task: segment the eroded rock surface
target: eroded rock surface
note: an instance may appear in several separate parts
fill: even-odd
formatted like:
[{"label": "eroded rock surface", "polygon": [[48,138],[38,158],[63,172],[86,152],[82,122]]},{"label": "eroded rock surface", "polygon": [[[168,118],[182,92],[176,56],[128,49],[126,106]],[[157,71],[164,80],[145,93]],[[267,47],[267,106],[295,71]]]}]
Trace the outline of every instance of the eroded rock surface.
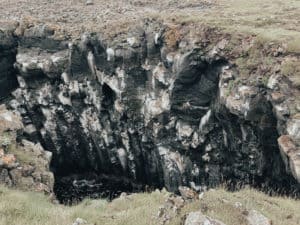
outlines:
[{"label": "eroded rock surface", "polygon": [[24,139],[18,143],[16,141],[17,135],[21,134],[23,130],[23,126],[20,115],[7,110],[4,105],[0,105],[0,122],[1,126],[0,131],[0,184],[4,184],[10,187],[18,188],[24,190],[30,190],[42,192],[49,194],[53,192],[54,180],[53,174],[49,170],[52,153],[44,150],[42,146],[39,143],[35,144]]},{"label": "eroded rock surface", "polygon": [[189,213],[184,224],[185,225],[225,225],[224,223],[218,220],[210,218],[210,217],[204,215],[199,211],[197,212],[193,212]]},{"label": "eroded rock surface", "polygon": [[[224,39],[216,42],[213,48],[209,49],[205,36],[201,38],[194,36],[181,36],[164,25],[147,23],[142,27],[132,29],[124,40],[118,38],[113,42],[101,38],[100,33],[83,34],[80,40],[57,40],[45,25],[34,25],[24,31],[22,36],[5,36],[6,42],[1,43],[2,48],[12,48],[6,55],[14,53],[13,60],[6,63],[9,68],[15,66],[16,70],[11,76],[18,80],[18,88],[11,93],[12,98],[6,101],[7,106],[12,110],[18,111],[23,118],[24,130],[23,136],[34,142],[40,142],[42,146],[53,154],[51,168],[56,177],[57,184],[67,177],[73,177],[69,190],[80,190],[78,183],[83,183],[83,187],[99,188],[101,181],[94,182],[99,177],[114,177],[122,183],[129,181],[132,189],[140,184],[149,186],[164,187],[171,191],[178,191],[178,186],[189,186],[198,191],[215,186],[225,181],[231,184],[242,183],[288,191],[299,189],[298,178],[299,166],[284,145],[280,145],[283,161],[276,141],[280,135],[288,135],[295,144],[299,145],[299,123],[295,113],[289,112],[286,106],[300,92],[295,89],[289,89],[290,81],[282,79],[280,86],[275,78],[271,77],[267,86],[245,80],[240,86],[232,87],[232,82],[240,76],[238,69],[223,52],[228,41]],[[68,190],[62,190],[56,185],[57,194],[63,199]],[[82,174],[88,174],[93,181],[84,181]],[[275,92],[284,93],[283,100]]]}]

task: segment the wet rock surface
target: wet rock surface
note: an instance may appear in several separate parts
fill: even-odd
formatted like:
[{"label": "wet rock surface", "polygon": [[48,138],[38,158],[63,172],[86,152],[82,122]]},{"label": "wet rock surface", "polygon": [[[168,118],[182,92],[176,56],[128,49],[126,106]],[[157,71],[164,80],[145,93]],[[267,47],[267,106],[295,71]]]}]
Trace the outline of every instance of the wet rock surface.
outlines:
[{"label": "wet rock surface", "polygon": [[[288,90],[288,81],[283,80],[278,89],[277,77],[271,77],[268,86],[254,85],[247,82],[233,89],[229,84],[239,76],[237,68],[222,53],[226,41],[219,42],[209,51],[196,42],[195,38],[180,36],[163,25],[147,23],[142,27],[132,29],[125,40],[117,39],[113,42],[103,40],[98,33],[86,33],[78,40],[56,40],[46,25],[36,25],[24,30],[24,35],[18,36],[8,35],[0,46],[7,48],[11,46],[15,59],[7,63],[8,67],[13,67],[17,70],[12,75],[18,82],[18,87],[5,102],[10,109],[18,112],[22,117],[24,128],[22,137],[34,142],[40,142],[44,149],[52,152],[51,169],[56,177],[56,193],[61,201],[67,201],[64,193],[70,193],[71,202],[75,194],[80,199],[85,196],[107,196],[112,197],[122,192],[143,190],[146,186],[153,187],[165,187],[170,191],[178,192],[178,186],[188,186],[198,191],[226,182],[234,188],[239,184],[248,184],[285,193],[293,192],[298,193],[299,185],[297,181],[298,167],[293,160],[282,160],[277,141],[280,135],[288,135],[297,147],[299,139],[297,118],[290,118],[284,107],[299,90]],[[285,91],[286,99],[279,99],[269,94],[273,89]],[[288,152],[282,148],[281,152],[291,158]],[[88,174],[93,174],[91,179],[83,178]]]}]

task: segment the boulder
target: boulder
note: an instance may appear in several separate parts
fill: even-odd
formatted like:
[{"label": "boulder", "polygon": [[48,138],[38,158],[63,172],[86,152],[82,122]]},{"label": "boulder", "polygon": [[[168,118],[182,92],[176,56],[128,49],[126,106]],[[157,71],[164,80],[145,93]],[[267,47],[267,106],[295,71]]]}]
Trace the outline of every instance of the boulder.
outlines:
[{"label": "boulder", "polygon": [[87,221],[81,218],[77,218],[73,224],[73,225],[77,225],[88,224]]},{"label": "boulder", "polygon": [[271,220],[270,220],[259,212],[255,210],[250,210],[252,211],[249,211],[247,216],[246,217],[247,221],[249,225],[272,225],[272,224]]},{"label": "boulder", "polygon": [[189,213],[185,221],[184,225],[225,225],[224,223],[218,220],[210,218],[210,217],[204,215],[199,211],[195,212],[193,212]]},{"label": "boulder", "polygon": [[197,200],[199,197],[197,193],[198,192],[196,192],[190,188],[183,186],[181,186],[178,188],[181,195],[183,199],[188,200]]},{"label": "boulder", "polygon": [[5,154],[4,156],[0,158],[0,168],[2,165],[2,167],[10,169],[17,167],[19,165],[16,163],[16,159],[15,155],[11,154]]}]

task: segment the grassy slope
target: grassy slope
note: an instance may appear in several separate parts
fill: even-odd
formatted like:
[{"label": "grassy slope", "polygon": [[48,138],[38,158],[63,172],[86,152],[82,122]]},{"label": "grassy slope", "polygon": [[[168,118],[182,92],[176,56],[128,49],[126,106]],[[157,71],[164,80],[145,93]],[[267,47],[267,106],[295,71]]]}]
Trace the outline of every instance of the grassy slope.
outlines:
[{"label": "grassy slope", "polygon": [[193,22],[197,23],[198,22],[222,28],[232,33],[234,32],[241,33],[255,34],[266,40],[284,42],[288,44],[288,48],[293,52],[300,52],[300,0],[289,0],[285,1],[277,0],[228,0],[215,0],[214,6],[207,10],[201,13],[195,13],[187,15],[182,11],[178,11],[171,14],[171,17],[177,17],[179,21]]},{"label": "grassy slope", "polygon": [[200,203],[194,203],[188,206],[185,211],[189,212],[196,209],[200,207],[204,213],[214,218],[219,219],[228,225],[247,225],[242,212],[235,207],[236,202],[242,203],[243,207],[249,210],[254,209],[258,211],[273,221],[273,225],[300,225],[300,217],[299,213],[300,207],[300,201],[282,197],[271,197],[263,193],[256,190],[250,189],[245,189],[238,192],[229,192],[222,189],[217,190],[212,190],[206,193]]},{"label": "grassy slope", "polygon": [[[157,192],[141,194],[137,194],[121,199],[117,199],[110,203],[103,200],[87,200],[76,206],[70,207],[51,204],[48,200],[46,196],[36,193],[11,190],[0,186],[0,225],[21,225],[25,224],[36,225],[63,225],[72,224],[77,217],[85,219],[90,223],[105,225],[146,225],[157,224],[156,216],[159,208],[164,202],[168,195],[166,192]],[[188,205],[182,210],[181,215],[171,221],[170,225],[179,225],[181,216],[188,212],[195,211],[201,209],[208,215],[221,220],[228,225],[242,225],[246,224],[241,212],[234,207],[235,202],[240,202],[245,207],[249,209],[256,209],[272,220],[274,225],[295,225],[300,224],[300,202],[295,200],[283,198],[271,197],[257,191],[248,189],[232,193],[220,189],[210,191],[204,194],[204,198]]]},{"label": "grassy slope", "polygon": [[[140,194],[132,196],[129,200],[118,199],[110,203],[104,200],[84,200],[81,204],[71,207],[51,204],[45,195],[31,192],[25,192],[14,190],[10,190],[0,186],[0,224],[3,225],[42,225],[65,225],[72,224],[78,216],[79,217],[85,219],[92,223],[104,225],[131,225],[154,224],[151,217],[156,213],[160,204],[162,204],[164,194],[159,193],[145,194]],[[145,221],[144,223],[140,221]]]}]

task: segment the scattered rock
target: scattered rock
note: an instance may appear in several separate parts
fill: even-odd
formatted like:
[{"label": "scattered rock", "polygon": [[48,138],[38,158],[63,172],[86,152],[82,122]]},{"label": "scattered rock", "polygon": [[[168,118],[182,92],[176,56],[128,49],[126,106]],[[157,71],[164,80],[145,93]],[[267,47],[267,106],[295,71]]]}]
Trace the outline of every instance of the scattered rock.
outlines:
[{"label": "scattered rock", "polygon": [[235,208],[241,209],[243,205],[241,205],[243,204],[239,202],[235,202],[234,207],[235,205]]},{"label": "scattered rock", "polygon": [[195,212],[193,212],[189,213],[185,221],[184,225],[225,225],[224,223],[218,220],[210,218],[210,217],[204,215],[199,211]]},{"label": "scattered rock", "polygon": [[160,207],[158,211],[157,217],[160,218],[162,218],[166,211],[167,210],[163,207]]},{"label": "scattered rock", "polygon": [[89,223],[85,220],[81,218],[77,218],[73,224],[74,225],[78,225],[87,224]]},{"label": "scattered rock", "polygon": [[250,210],[248,213],[248,215],[246,217],[247,220],[249,225],[272,225],[272,224],[271,220],[270,220],[259,212],[255,210]]},{"label": "scattered rock", "polygon": [[185,206],[186,202],[181,196],[177,196],[172,194],[166,200],[164,205],[160,207],[157,216],[157,218],[159,222],[159,224],[165,224],[175,217],[178,216],[182,208]]},{"label": "scattered rock", "polygon": [[178,213],[184,206],[185,204],[185,200],[180,196],[172,196],[168,198],[165,203],[165,207],[168,209],[171,209],[174,213]]},{"label": "scattered rock", "polygon": [[128,201],[132,200],[131,195],[126,193],[127,192],[122,192],[119,197],[119,199],[128,200],[130,200]]},{"label": "scattered rock", "polygon": [[6,154],[1,157],[0,158],[0,168],[1,166],[8,169],[16,168],[18,165],[18,163],[16,163],[16,159],[15,155],[11,154]]},{"label": "scattered rock", "polygon": [[204,195],[204,192],[201,192],[198,197],[199,199],[203,199]]},{"label": "scattered rock", "polygon": [[87,0],[86,3],[86,5],[93,5],[94,4],[93,0]]},{"label": "scattered rock", "polygon": [[200,196],[196,193],[198,192],[196,192],[190,188],[183,186],[181,186],[178,188],[180,193],[183,198],[183,199],[188,200],[197,200],[199,197]]}]

